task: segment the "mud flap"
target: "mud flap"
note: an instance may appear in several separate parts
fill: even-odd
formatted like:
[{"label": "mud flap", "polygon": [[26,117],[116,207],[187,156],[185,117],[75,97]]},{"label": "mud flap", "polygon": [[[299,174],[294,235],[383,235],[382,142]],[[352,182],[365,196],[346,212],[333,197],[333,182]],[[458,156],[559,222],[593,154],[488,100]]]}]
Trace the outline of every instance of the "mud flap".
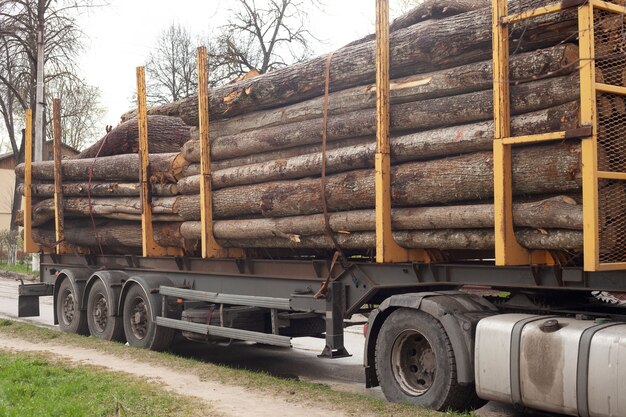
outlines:
[{"label": "mud flap", "polygon": [[18,288],[18,317],[33,317],[40,316],[39,297],[44,296],[52,296],[54,286],[49,284],[42,283],[30,284],[22,284]]}]

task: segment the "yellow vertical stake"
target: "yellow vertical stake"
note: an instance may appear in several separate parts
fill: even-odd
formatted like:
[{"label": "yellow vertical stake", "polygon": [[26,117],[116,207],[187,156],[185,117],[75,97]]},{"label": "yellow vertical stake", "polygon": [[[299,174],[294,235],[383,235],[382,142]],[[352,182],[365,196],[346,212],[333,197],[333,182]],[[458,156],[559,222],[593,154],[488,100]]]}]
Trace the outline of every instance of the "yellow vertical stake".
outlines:
[{"label": "yellow vertical stake", "polygon": [[144,257],[159,256],[164,256],[168,255],[175,256],[183,254],[183,250],[178,248],[169,248],[158,245],[154,240],[152,218],[151,191],[150,187],[149,168],[148,128],[147,119],[146,91],[145,80],[145,71],[144,67],[137,67],[136,71],[137,79],[138,122],[139,138],[139,151],[140,173],[142,218],[142,248]]},{"label": "yellow vertical stake", "polygon": [[53,147],[54,169],[54,196],[55,218],[55,237],[57,242],[56,249],[57,254],[71,253],[71,249],[69,245],[64,242],[65,237],[64,216],[62,181],[62,153],[61,116],[60,99],[53,99]]},{"label": "yellow vertical stake", "polygon": [[391,218],[391,169],[389,135],[390,109],[390,68],[389,45],[389,0],[376,0],[376,52],[377,116],[377,150],[375,155],[376,225],[376,259],[377,263],[394,262],[419,261],[429,262],[430,258],[424,250],[408,250],[399,246],[394,239]]},{"label": "yellow vertical stake", "polygon": [[508,6],[506,0],[492,0],[493,61],[494,105],[494,139],[493,152],[494,194],[495,248],[496,265],[522,265],[530,263],[530,253],[517,242],[514,231],[512,215],[512,185],[511,146],[503,143],[502,139],[510,137],[510,104],[509,81],[509,49],[508,26],[501,23],[502,17],[508,16]]},{"label": "yellow vertical stake", "polygon": [[211,170],[209,120],[209,98],[207,56],[206,47],[198,47],[197,52],[198,94],[199,131],[201,162],[200,194],[201,208],[201,223],[202,231],[201,235],[202,243],[202,258],[214,258],[243,257],[245,254],[242,249],[230,248],[223,248],[216,241],[213,232],[213,216]]},{"label": "yellow vertical stake", "polygon": [[25,200],[24,215],[24,253],[34,253],[39,252],[39,246],[32,240],[32,154],[32,109],[26,109],[25,143],[25,156],[24,193]]},{"label": "yellow vertical stake", "polygon": [[593,126],[592,137],[582,140],[582,170],[583,192],[583,222],[584,244],[584,271],[594,271],[598,269],[599,265],[598,199],[597,146],[596,88],[595,83],[595,65],[593,9],[593,2],[588,2],[578,7],[579,49],[580,65],[581,125],[589,125]]}]

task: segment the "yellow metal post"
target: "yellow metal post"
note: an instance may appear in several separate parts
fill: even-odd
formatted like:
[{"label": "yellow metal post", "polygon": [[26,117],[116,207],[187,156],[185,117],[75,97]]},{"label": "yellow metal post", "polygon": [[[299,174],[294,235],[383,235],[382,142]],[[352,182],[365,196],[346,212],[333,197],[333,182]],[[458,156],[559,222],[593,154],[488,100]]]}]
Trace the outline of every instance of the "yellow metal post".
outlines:
[{"label": "yellow metal post", "polygon": [[198,97],[199,131],[201,161],[201,168],[200,189],[202,238],[202,258],[222,258],[243,257],[245,254],[242,249],[232,248],[223,248],[216,241],[213,232],[213,216],[210,149],[209,118],[209,96],[208,79],[207,52],[205,47],[199,47],[197,51]]},{"label": "yellow metal post", "polygon": [[157,244],[154,240],[152,218],[151,189],[149,174],[149,158],[148,135],[147,112],[146,98],[145,71],[144,67],[137,67],[136,71],[137,77],[138,124],[139,132],[139,151],[140,173],[142,218],[142,240],[143,256],[147,257],[168,255],[175,256],[183,254],[183,249],[163,247]]},{"label": "yellow metal post", "polygon": [[25,139],[25,161],[24,188],[25,199],[24,216],[24,253],[34,253],[39,252],[40,248],[32,239],[32,162],[32,144],[32,109],[27,109],[26,112]]},{"label": "yellow metal post", "polygon": [[595,80],[593,3],[589,2],[579,6],[578,17],[580,70],[581,124],[586,124],[592,126],[592,136],[582,140],[582,170],[583,192],[583,222],[584,244],[584,270],[589,271],[596,271],[599,265],[598,198],[597,147],[596,87]]},{"label": "yellow metal post", "polygon": [[376,259],[377,263],[414,261],[429,262],[430,258],[425,250],[408,250],[398,245],[393,237],[391,217],[391,169],[389,135],[390,107],[390,68],[389,45],[389,0],[376,0],[376,62],[377,106],[377,148],[375,156],[375,187],[376,195],[375,199],[376,217]]},{"label": "yellow metal post", "polygon": [[508,26],[500,21],[508,14],[507,0],[493,0],[492,8],[493,54],[494,110],[494,143],[493,147],[494,193],[495,249],[496,265],[521,265],[530,263],[530,253],[517,242],[514,231],[512,215],[512,187],[511,146],[504,143],[503,139],[510,137],[510,103],[509,80],[509,43]]},{"label": "yellow metal post", "polygon": [[57,254],[71,253],[71,246],[64,242],[65,236],[63,199],[62,184],[62,147],[61,124],[61,108],[59,99],[53,99],[53,147],[54,169],[54,195],[55,217],[55,236],[57,244],[56,249]]}]

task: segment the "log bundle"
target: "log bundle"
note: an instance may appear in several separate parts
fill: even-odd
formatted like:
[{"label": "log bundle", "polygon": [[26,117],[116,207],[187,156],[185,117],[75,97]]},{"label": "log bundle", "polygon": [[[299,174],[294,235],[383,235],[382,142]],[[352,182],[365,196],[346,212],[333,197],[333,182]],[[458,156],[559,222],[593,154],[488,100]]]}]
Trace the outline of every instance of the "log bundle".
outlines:
[{"label": "log bundle", "polygon": [[[242,248],[257,256],[311,256],[339,249],[350,255],[370,256],[375,245],[375,210],[374,167],[376,123],[376,96],[373,37],[366,37],[335,51],[331,63],[324,173],[322,169],[322,134],[324,114],[325,56],[210,90],[211,178],[215,238],[222,246]],[[392,84],[391,93],[392,220],[396,242],[406,247],[466,252],[474,260],[479,252],[490,258],[494,247],[493,114],[490,2],[479,0],[429,0],[399,19],[391,27]],[[121,117],[123,122],[90,148],[62,164],[66,242],[112,253],[140,253],[142,205],[140,195],[137,120],[131,111]],[[511,28],[513,53],[510,61],[512,135],[528,135],[579,128],[578,48],[575,43],[576,15],[566,11],[539,17]],[[582,251],[581,166],[581,141],[515,147],[512,158],[514,207],[513,214],[518,242],[530,249],[544,249],[577,254]],[[200,206],[200,151],[197,96],[149,109],[148,125],[155,242],[161,245],[182,248],[190,255],[197,255],[201,239]],[[54,165],[51,161],[33,164],[33,239],[43,246],[54,246]],[[511,12],[531,7],[534,0],[511,1]],[[610,103],[602,112],[625,112],[625,108]],[[17,166],[16,173],[23,178],[24,166]]]}]

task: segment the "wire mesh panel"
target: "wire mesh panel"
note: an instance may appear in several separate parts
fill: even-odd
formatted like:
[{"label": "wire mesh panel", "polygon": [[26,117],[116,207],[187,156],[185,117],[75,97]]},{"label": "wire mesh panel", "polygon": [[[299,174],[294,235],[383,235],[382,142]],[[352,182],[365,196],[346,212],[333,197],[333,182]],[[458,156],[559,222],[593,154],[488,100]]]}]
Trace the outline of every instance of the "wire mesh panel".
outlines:
[{"label": "wire mesh panel", "polygon": [[[626,22],[624,14],[598,9],[594,9],[594,40],[596,75],[598,93],[596,97],[597,115],[597,129],[598,183],[598,226],[599,264],[626,263],[626,181],[615,178],[609,179],[626,172],[626,97],[617,93],[607,92],[607,86],[626,87]],[[623,6],[624,2],[620,0],[611,3]]]}]

